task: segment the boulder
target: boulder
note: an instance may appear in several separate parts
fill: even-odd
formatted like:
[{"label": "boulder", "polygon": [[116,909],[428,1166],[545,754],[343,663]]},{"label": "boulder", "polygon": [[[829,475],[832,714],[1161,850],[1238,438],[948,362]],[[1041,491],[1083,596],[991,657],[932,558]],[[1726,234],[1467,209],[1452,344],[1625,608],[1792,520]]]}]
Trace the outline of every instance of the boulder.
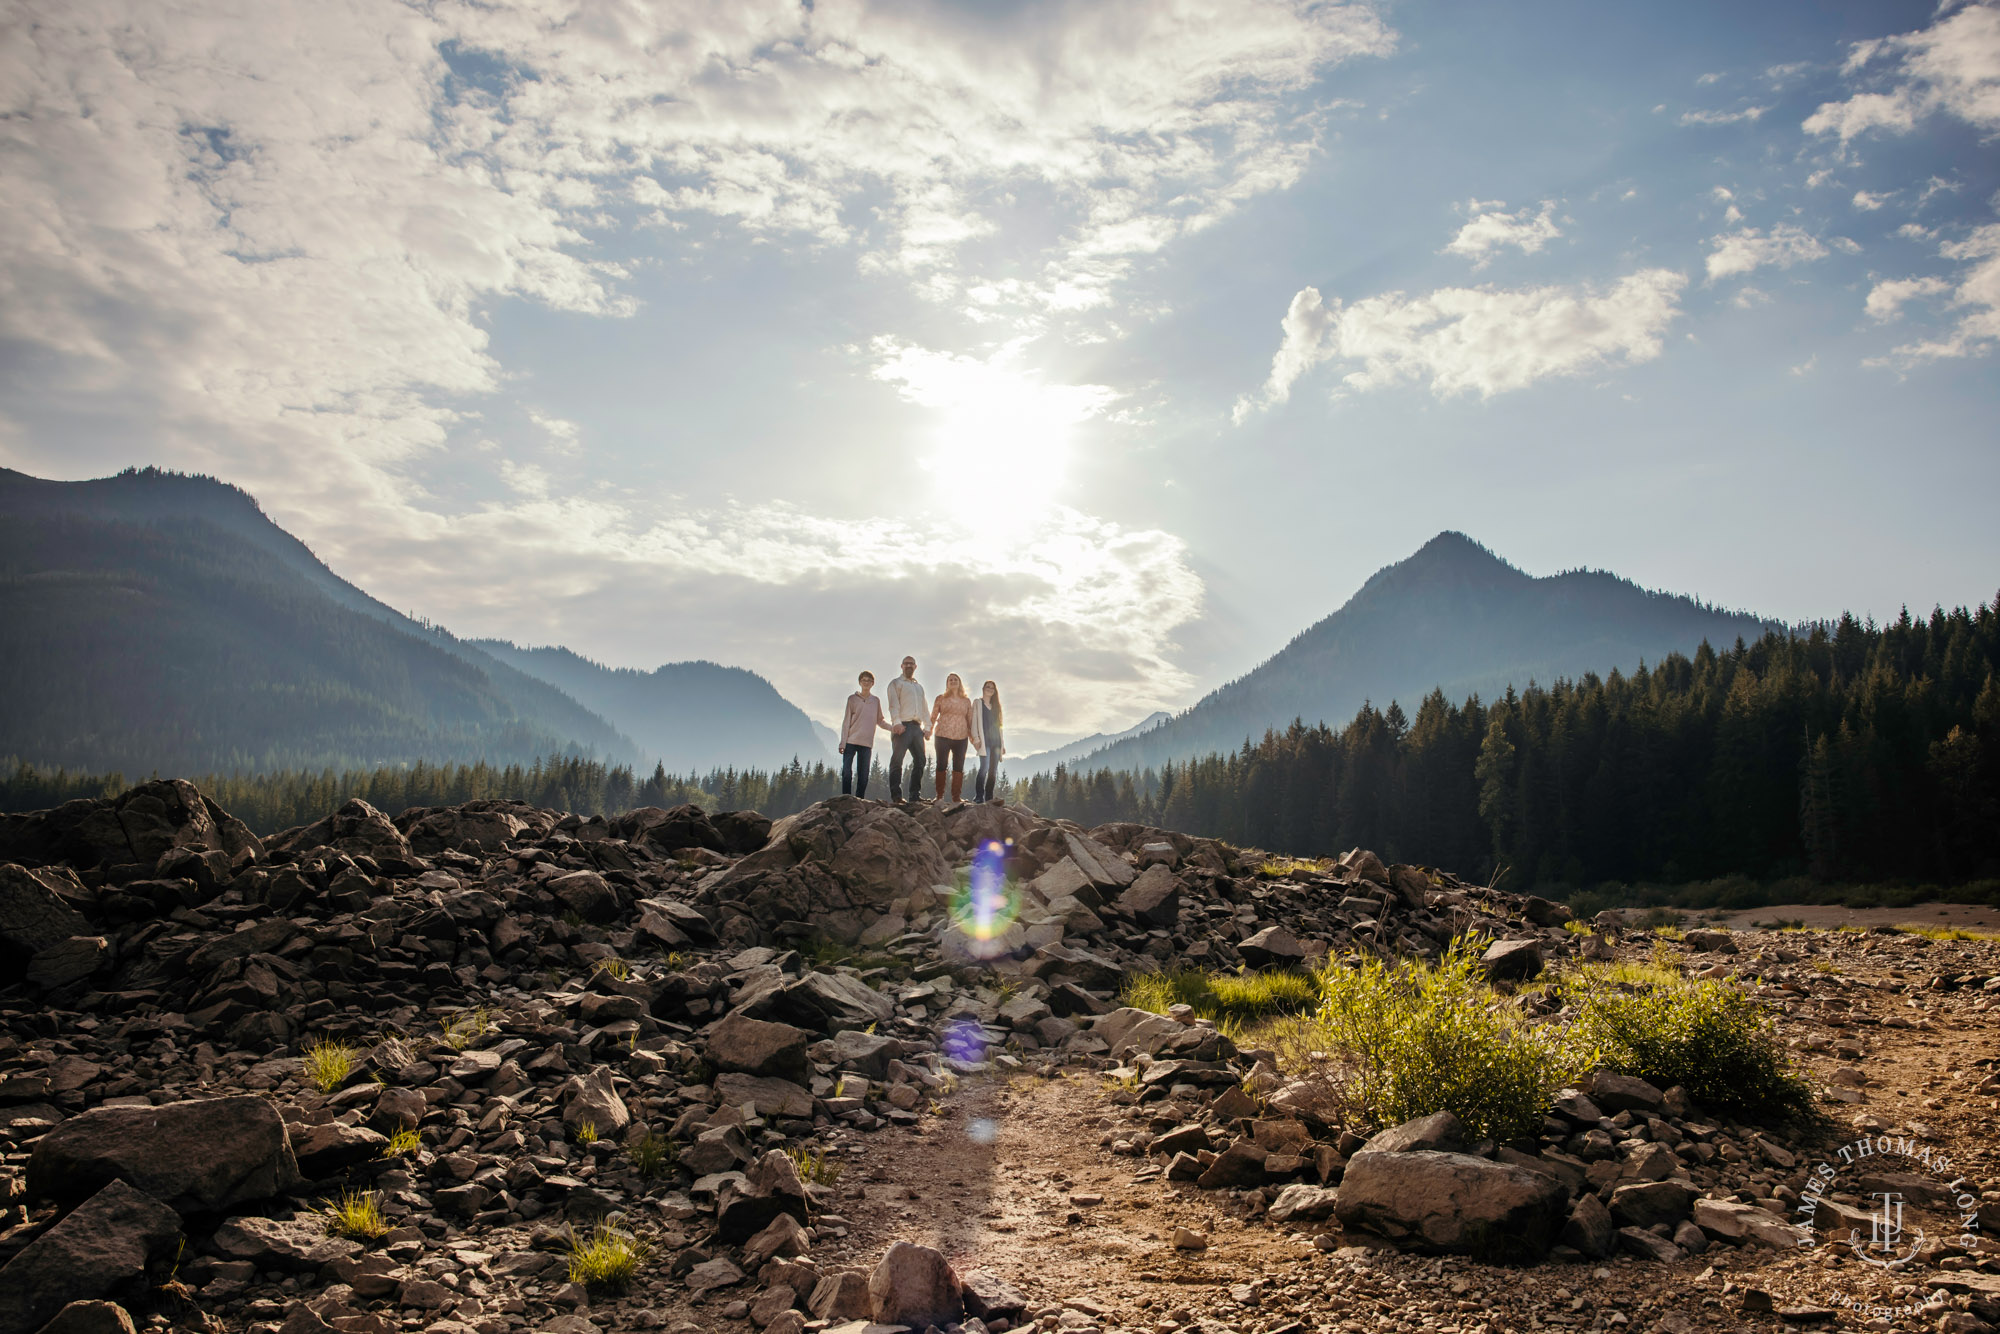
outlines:
[{"label": "boulder", "polygon": [[1611,1116],[1623,1111],[1650,1113],[1659,1111],[1665,1094],[1646,1080],[1599,1070],[1590,1081],[1589,1093],[1593,1102]]},{"label": "boulder", "polygon": [[761,1077],[738,1073],[726,1073],[717,1076],[714,1085],[719,1100],[726,1106],[737,1107],[751,1104],[759,1116],[807,1119],[812,1118],[814,1102],[811,1092],[800,1084],[779,1078]]},{"label": "boulder", "polygon": [[710,819],[722,842],[721,851],[730,856],[742,856],[763,847],[768,841],[774,823],[770,818],[752,810],[716,812]]},{"label": "boulder", "polygon": [[815,1035],[789,1024],[768,1022],[732,1012],[708,1031],[708,1058],[719,1070],[774,1077],[802,1084],[810,1078],[806,1051]]},{"label": "boulder", "polygon": [[[787,921],[807,922],[843,940],[851,940],[895,900],[933,893],[951,881],[951,868],[939,844],[916,817],[892,805],[838,796],[774,823],[765,846],[702,882],[703,891],[725,899],[740,899],[768,926]],[[824,875],[773,875],[809,867]]]},{"label": "boulder", "polygon": [[1452,1153],[1463,1152],[1467,1146],[1465,1128],[1459,1118],[1449,1111],[1439,1111],[1428,1116],[1411,1120],[1398,1126],[1383,1130],[1367,1141],[1363,1151],[1378,1152],[1403,1152],[1430,1150]]},{"label": "boulder", "polygon": [[1183,883],[1165,864],[1155,863],[1141,872],[1118,900],[1118,909],[1149,926],[1170,929],[1177,924]]},{"label": "boulder", "polygon": [[571,1078],[563,1087],[563,1125],[573,1131],[587,1121],[601,1138],[615,1138],[621,1135],[630,1123],[630,1112],[615,1090],[611,1069],[606,1066],[596,1066],[586,1075]]},{"label": "boulder", "polygon": [[391,859],[408,861],[413,855],[409,841],[388,816],[364,800],[355,797],[332,814],[314,823],[284,831],[272,837],[268,844],[272,850],[298,852],[327,847],[353,856],[364,855],[376,860]]},{"label": "boulder", "polygon": [[300,1174],[310,1181],[336,1176],[351,1167],[379,1159],[389,1143],[385,1136],[363,1126],[350,1126],[337,1120],[317,1125],[301,1127],[291,1141],[294,1155]]},{"label": "boulder", "polygon": [[1487,978],[1493,981],[1516,981],[1530,979],[1540,974],[1544,965],[1540,942],[1534,939],[1498,940],[1489,945],[1481,957],[1480,964]]},{"label": "boulder", "polygon": [[117,1303],[105,1301],[76,1301],[68,1304],[42,1329],[41,1334],[136,1334],[136,1328],[129,1313]]},{"label": "boulder", "polygon": [[620,913],[620,901],[617,893],[601,874],[588,870],[578,870],[548,880],[544,886],[563,906],[565,910],[575,913],[587,922],[601,925],[616,920]]},{"label": "boulder", "polygon": [[682,804],[672,808],[646,807],[636,808],[612,819],[609,827],[613,837],[649,847],[657,852],[668,853],[697,848],[718,852],[729,850],[723,836],[707,813],[694,804]]},{"label": "boulder", "polygon": [[1351,850],[1340,859],[1340,866],[1363,880],[1388,888],[1391,882],[1388,870],[1379,857],[1371,851],[1357,848]]},{"label": "boulder", "polygon": [[1318,1221],[1332,1216],[1338,1204],[1338,1190],[1302,1183],[1295,1183],[1285,1187],[1269,1207],[1268,1215],[1272,1222],[1282,1225],[1297,1221]]},{"label": "boulder", "polygon": [[872,1318],[879,1323],[921,1330],[933,1325],[942,1327],[959,1322],[965,1316],[961,1283],[941,1251],[902,1241],[892,1244],[867,1280]]},{"label": "boulder", "polygon": [[1734,1200],[1698,1199],[1692,1205],[1691,1221],[1710,1237],[1738,1243],[1749,1243],[1777,1250],[1789,1252],[1811,1242],[1810,1232],[1787,1223],[1779,1216],[1761,1208]]},{"label": "boulder", "polygon": [[1257,932],[1236,947],[1246,964],[1253,968],[1282,967],[1294,967],[1301,963],[1305,956],[1304,946],[1283,926],[1273,925]]},{"label": "boulder", "polygon": [[1602,1258],[1610,1255],[1616,1246],[1615,1225],[1609,1211],[1595,1193],[1584,1193],[1578,1197],[1560,1234],[1560,1241],[1589,1257]]},{"label": "boulder", "polygon": [[1617,1187],[1610,1196],[1609,1207],[1613,1220],[1622,1228],[1647,1229],[1662,1223],[1671,1226],[1689,1217],[1696,1194],[1694,1187],[1684,1182],[1672,1180],[1633,1182]]},{"label": "boulder", "polygon": [[1270,1154],[1252,1140],[1237,1140],[1216,1157],[1197,1179],[1197,1185],[1204,1190],[1262,1185],[1266,1177],[1265,1164]]},{"label": "boulder", "polygon": [[92,1196],[113,1180],[123,1180],[181,1213],[213,1213],[280,1194],[301,1182],[285,1125],[273,1104],[261,1097],[241,1096],[144,1107],[101,1107],[72,1118],[38,1139],[27,1166],[28,1195],[68,1203]]},{"label": "boulder", "polygon": [[113,798],[78,799],[0,825],[0,861],[65,862],[82,869],[117,865],[155,867],[166,853],[178,848],[223,852],[234,869],[263,858],[263,844],[247,827],[202,795],[191,783],[178,779],[150,781]]},{"label": "boulder", "polygon": [[103,936],[81,935],[66,938],[36,952],[25,970],[25,979],[35,985],[52,990],[89,978],[109,961],[111,952],[109,939]]},{"label": "boulder", "polygon": [[783,1214],[802,1224],[808,1217],[808,1197],[792,1160],[781,1150],[773,1149],[765,1153],[738,1182],[725,1183],[717,1199],[717,1233],[726,1243],[742,1243],[760,1234]]},{"label": "boulder", "polygon": [[403,812],[394,822],[405,834],[415,855],[429,857],[448,851],[476,854],[502,852],[508,844],[530,833],[530,826],[517,810],[526,810],[513,801],[483,800],[443,809],[420,808]]},{"label": "boulder", "polygon": [[830,1321],[867,1319],[873,1310],[868,1274],[858,1270],[847,1270],[824,1276],[815,1287],[808,1301],[808,1308],[816,1319]]},{"label": "boulder", "polygon": [[894,1011],[893,1001],[850,974],[814,972],[795,980],[773,977],[762,988],[746,992],[739,1000],[737,1011],[749,1017],[791,1024],[833,1034],[852,1029],[862,1029],[890,1018]]},{"label": "boulder", "polygon": [[252,1215],[227,1220],[215,1231],[212,1242],[215,1253],[226,1259],[252,1261],[261,1269],[313,1273],[337,1260],[358,1256],[363,1248],[354,1241],[329,1235],[324,1218],[274,1219]]},{"label": "boulder", "polygon": [[25,966],[31,958],[72,938],[90,938],[90,922],[29,871],[19,865],[0,865],[0,961],[15,967]]},{"label": "boulder", "polygon": [[1738,951],[1732,933],[1725,929],[1690,929],[1684,933],[1683,942],[1691,951],[1733,954]]},{"label": "boulder", "polygon": [[1574,918],[1574,913],[1569,905],[1535,896],[1528,896],[1522,903],[1522,914],[1534,925],[1545,928],[1558,928]]},{"label": "boulder", "polygon": [[1106,1043],[1113,1058],[1121,1058],[1136,1052],[1154,1054],[1168,1041],[1179,1036],[1186,1027],[1170,1017],[1131,1007],[1123,1007],[1096,1018],[1091,1031]]},{"label": "boulder", "polygon": [[71,1303],[145,1294],[147,1265],[172,1255],[181,1239],[180,1219],[172,1209],[122,1181],[112,1181],[20,1251],[0,1271],[0,1334],[35,1334]]},{"label": "boulder", "polygon": [[1372,1232],[1410,1248],[1431,1252],[1464,1253],[1496,1261],[1532,1261],[1544,1257],[1567,1219],[1566,1194],[1559,1182],[1539,1173],[1462,1154],[1422,1150],[1397,1153],[1360,1152],[1347,1162],[1335,1212],[1344,1227]]}]

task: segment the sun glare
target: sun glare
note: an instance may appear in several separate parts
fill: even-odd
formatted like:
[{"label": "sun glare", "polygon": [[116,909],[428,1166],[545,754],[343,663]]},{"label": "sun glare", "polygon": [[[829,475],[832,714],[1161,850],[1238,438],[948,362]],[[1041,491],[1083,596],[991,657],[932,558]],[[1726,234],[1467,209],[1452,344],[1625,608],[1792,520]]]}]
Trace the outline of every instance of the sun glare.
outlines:
[{"label": "sun glare", "polygon": [[1038,372],[1018,364],[1024,343],[1008,343],[986,361],[877,339],[876,351],[883,356],[875,377],[898,385],[904,400],[936,412],[931,451],[924,461],[940,487],[955,495],[967,487],[1016,513],[1044,508],[1058,501],[1080,424],[1103,411],[1117,395],[1106,386],[1048,384]]}]

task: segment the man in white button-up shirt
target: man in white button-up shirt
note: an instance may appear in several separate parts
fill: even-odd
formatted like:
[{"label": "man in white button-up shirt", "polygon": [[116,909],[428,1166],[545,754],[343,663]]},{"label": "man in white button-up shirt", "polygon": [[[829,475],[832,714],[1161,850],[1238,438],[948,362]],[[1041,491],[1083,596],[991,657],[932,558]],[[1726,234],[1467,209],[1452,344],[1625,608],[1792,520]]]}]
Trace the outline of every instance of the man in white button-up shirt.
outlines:
[{"label": "man in white button-up shirt", "polygon": [[912,799],[920,799],[926,757],[924,724],[929,712],[924,688],[913,678],[917,665],[914,658],[906,656],[901,665],[902,675],[890,682],[885,692],[885,700],[892,738],[892,757],[888,772],[892,802],[902,801],[902,761],[907,752],[911,760],[910,788]]}]

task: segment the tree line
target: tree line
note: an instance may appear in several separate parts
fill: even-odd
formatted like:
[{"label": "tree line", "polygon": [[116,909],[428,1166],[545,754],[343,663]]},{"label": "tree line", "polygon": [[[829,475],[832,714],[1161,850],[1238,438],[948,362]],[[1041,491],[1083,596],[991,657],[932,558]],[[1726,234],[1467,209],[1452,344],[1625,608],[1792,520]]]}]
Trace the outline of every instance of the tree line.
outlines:
[{"label": "tree line", "polygon": [[[1364,845],[1389,858],[1501,878],[1511,887],[1705,881],[1727,876],[1948,884],[2000,878],[2000,599],[1993,604],[1878,625],[1849,617],[1718,651],[1709,645],[1635,670],[1511,689],[1489,704],[1474,696],[1456,705],[1434,690],[1409,717],[1399,703],[1364,707],[1342,728],[1296,722],[1235,750],[1131,773],[1071,766],[1003,785],[1012,800],[1086,826],[1127,819],[1304,857]],[[309,822],[356,795],[389,812],[503,796],[587,814],[686,802],[784,816],[838,792],[838,772],[820,763],[675,776],[562,757],[526,765],[452,764],[199,777],[193,781],[261,833]],[[20,767],[0,781],[0,809],[24,810],[124,789],[124,778]]]}]

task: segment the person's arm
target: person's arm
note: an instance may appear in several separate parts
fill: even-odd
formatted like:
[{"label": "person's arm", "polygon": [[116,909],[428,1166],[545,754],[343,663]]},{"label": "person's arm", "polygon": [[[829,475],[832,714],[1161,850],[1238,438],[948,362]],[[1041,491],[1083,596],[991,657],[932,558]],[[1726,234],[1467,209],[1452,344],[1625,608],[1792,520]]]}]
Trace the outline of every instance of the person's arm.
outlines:
[{"label": "person's arm", "polygon": [[878,699],[876,703],[875,714],[875,728],[887,731],[894,731],[887,717],[886,709],[882,701]]},{"label": "person's arm", "polygon": [[847,739],[852,729],[859,707],[858,699],[855,695],[851,695],[846,703],[843,720],[838,741],[843,750],[848,743]]}]

